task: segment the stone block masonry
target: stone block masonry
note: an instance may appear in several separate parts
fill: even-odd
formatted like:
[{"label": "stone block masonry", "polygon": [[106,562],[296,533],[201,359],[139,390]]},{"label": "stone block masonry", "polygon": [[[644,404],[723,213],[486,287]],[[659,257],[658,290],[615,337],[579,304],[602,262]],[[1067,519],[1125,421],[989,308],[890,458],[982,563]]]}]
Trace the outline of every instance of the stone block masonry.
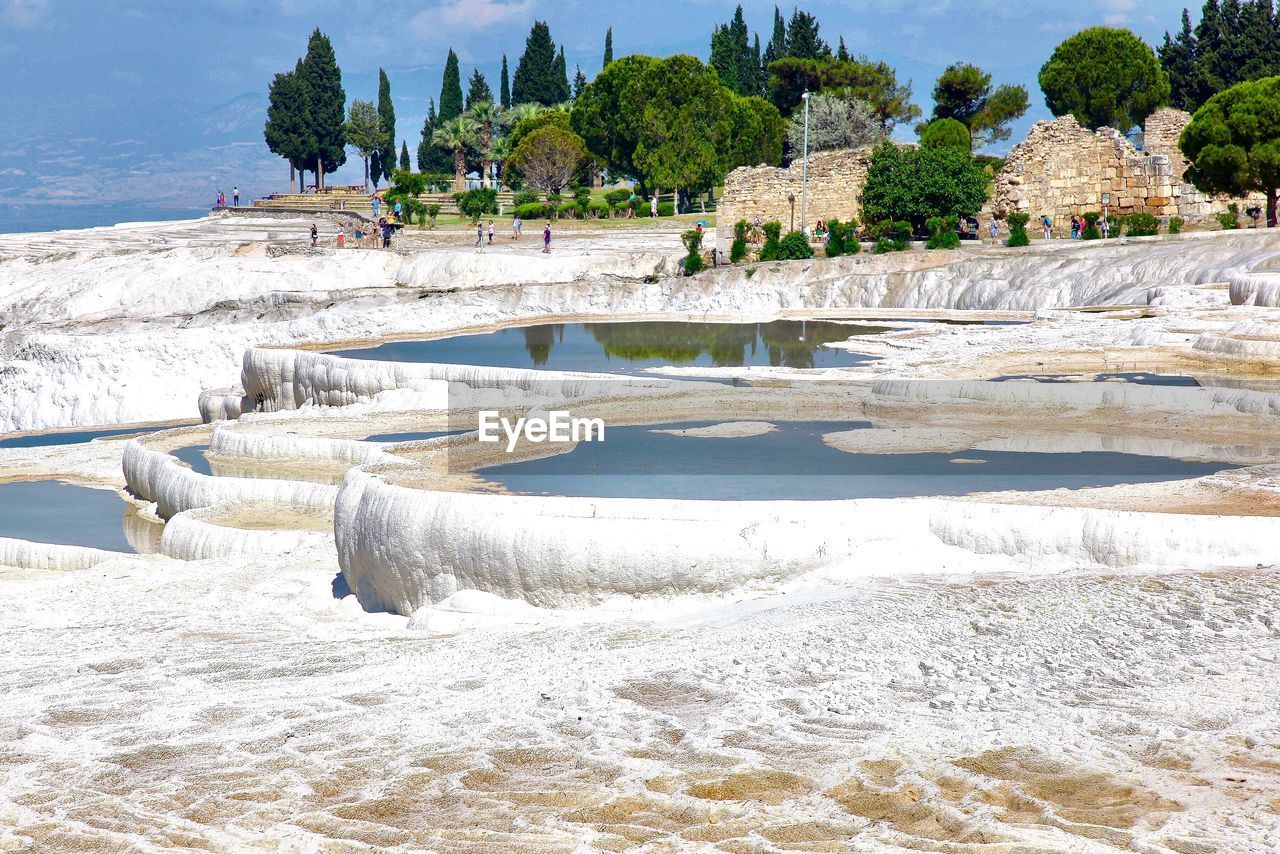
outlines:
[{"label": "stone block masonry", "polygon": [[[731,238],[734,224],[742,218],[751,224],[758,217],[762,222],[777,221],[782,223],[784,233],[792,227],[794,213],[794,228],[800,228],[802,216],[802,161],[797,159],[786,168],[760,166],[735,169],[726,179],[722,196],[717,207],[717,236]],[[861,194],[870,160],[870,149],[841,149],[814,153],[809,156],[808,173],[808,223],[812,225],[820,220],[861,218]]]}]

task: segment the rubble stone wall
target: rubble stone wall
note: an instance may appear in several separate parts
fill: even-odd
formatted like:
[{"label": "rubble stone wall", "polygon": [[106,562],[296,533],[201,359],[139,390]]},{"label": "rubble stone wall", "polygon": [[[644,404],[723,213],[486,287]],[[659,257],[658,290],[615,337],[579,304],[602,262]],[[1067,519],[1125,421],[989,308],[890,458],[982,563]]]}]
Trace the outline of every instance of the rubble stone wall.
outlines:
[{"label": "rubble stone wall", "polygon": [[[762,166],[737,168],[726,179],[722,196],[717,205],[717,232],[719,237],[732,237],[733,224],[743,218],[750,224],[758,217],[762,222],[777,221],[782,222],[784,232],[791,228],[794,213],[794,228],[800,228],[802,199],[802,161],[796,160],[787,168]],[[844,220],[861,216],[861,194],[870,160],[870,149],[843,149],[813,153],[809,157],[807,180],[808,222],[826,221],[834,218]]]}]

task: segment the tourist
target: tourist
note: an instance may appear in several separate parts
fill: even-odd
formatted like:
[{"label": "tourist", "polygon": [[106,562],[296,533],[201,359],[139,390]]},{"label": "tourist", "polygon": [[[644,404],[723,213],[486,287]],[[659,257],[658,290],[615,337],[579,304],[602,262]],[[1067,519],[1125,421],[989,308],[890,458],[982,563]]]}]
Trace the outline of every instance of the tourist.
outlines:
[{"label": "tourist", "polygon": [[1104,217],[1099,222],[1102,238],[1105,239],[1109,236],[1110,226],[1109,217]]},{"label": "tourist", "polygon": [[483,247],[483,224],[477,219],[476,228],[476,247]]},{"label": "tourist", "polygon": [[372,218],[376,221],[380,215],[380,207],[381,201],[379,196],[376,193],[371,196],[371,206]]},{"label": "tourist", "polygon": [[363,248],[364,232],[362,225],[356,224],[354,231],[354,244],[356,248]]},{"label": "tourist", "polygon": [[989,232],[993,246],[998,244],[999,232],[999,225],[997,219],[993,218],[989,225]]},{"label": "tourist", "polygon": [[233,205],[237,207],[239,206],[239,195],[238,185],[233,187],[233,192],[232,196],[233,200]]},{"label": "tourist", "polygon": [[313,221],[310,228],[310,241],[313,248],[317,246],[318,231],[316,226]]},{"label": "tourist", "polygon": [[1043,235],[1045,240],[1051,240],[1052,219],[1047,214],[1042,216]]},{"label": "tourist", "polygon": [[492,245],[495,232],[495,228],[494,224],[491,219],[488,224],[488,245]]},{"label": "tourist", "polygon": [[383,248],[389,249],[391,246],[392,235],[394,230],[391,223],[383,219]]},{"label": "tourist", "polygon": [[339,224],[336,227],[336,244],[338,248],[345,248],[345,228]]},{"label": "tourist", "polygon": [[550,254],[550,249],[552,233],[550,221],[547,221],[544,227],[543,239],[544,245],[543,254]]},{"label": "tourist", "polygon": [[402,200],[398,199],[395,202],[393,215],[394,221],[399,222],[402,216],[403,210]]},{"label": "tourist", "polygon": [[652,217],[658,217],[658,196],[656,193],[651,197],[650,208],[650,213]]},{"label": "tourist", "polygon": [[513,216],[512,231],[512,239],[519,241],[521,234],[521,225],[522,227],[521,219],[517,216]]}]

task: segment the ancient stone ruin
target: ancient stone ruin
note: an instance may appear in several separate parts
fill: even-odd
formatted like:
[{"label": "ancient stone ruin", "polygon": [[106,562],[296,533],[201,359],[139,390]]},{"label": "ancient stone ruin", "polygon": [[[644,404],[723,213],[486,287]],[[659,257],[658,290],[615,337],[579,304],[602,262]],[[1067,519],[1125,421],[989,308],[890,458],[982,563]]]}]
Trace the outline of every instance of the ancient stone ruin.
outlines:
[{"label": "ancient stone ruin", "polygon": [[[762,166],[737,168],[726,178],[723,194],[717,208],[718,236],[731,235],[734,223],[743,219],[752,224],[757,217],[762,222],[777,221],[782,223],[784,230],[799,229],[802,217],[802,189],[801,160],[796,160],[787,168]],[[861,218],[861,194],[870,160],[870,149],[842,149],[814,153],[809,156],[807,221],[811,224],[821,220]]]}]

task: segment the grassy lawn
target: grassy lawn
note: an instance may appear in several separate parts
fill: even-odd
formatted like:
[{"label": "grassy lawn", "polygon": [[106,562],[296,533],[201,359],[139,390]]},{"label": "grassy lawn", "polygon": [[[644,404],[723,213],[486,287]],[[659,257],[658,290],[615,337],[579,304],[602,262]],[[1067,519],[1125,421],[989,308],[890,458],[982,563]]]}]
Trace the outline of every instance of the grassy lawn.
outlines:
[{"label": "grassy lawn", "polygon": [[[553,220],[553,228],[558,231],[634,229],[639,230],[661,230],[682,231],[692,228],[699,220],[707,224],[703,228],[714,229],[716,220],[714,213],[706,214],[695,213],[669,217],[643,218],[589,219],[585,220],[561,219]],[[468,218],[458,215],[441,215],[436,218],[436,231],[474,231],[475,226]],[[510,230],[513,217],[509,214],[487,216],[481,219],[486,225],[492,219],[496,228],[505,232]],[[543,220],[528,220],[525,229],[540,229]],[[428,228],[415,222],[405,228],[415,231],[430,232]]]}]

